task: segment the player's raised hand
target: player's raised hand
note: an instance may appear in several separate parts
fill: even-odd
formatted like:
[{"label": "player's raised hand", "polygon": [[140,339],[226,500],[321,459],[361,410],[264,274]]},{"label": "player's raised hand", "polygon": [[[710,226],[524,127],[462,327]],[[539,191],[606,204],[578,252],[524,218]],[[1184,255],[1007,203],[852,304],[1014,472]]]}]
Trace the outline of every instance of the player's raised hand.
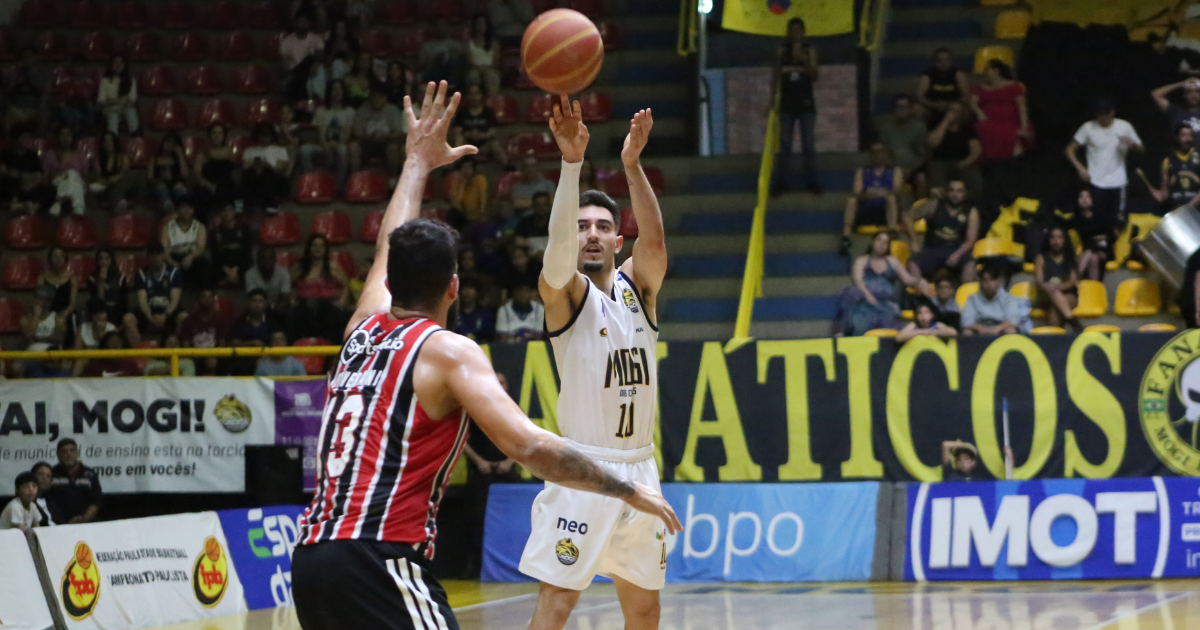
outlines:
[{"label": "player's raised hand", "polygon": [[456,91],[446,103],[447,81],[441,81],[439,85],[429,81],[426,87],[420,118],[415,115],[410,96],[404,96],[404,111],[408,127],[406,150],[408,160],[416,160],[430,170],[451,163],[465,156],[477,153],[477,148],[469,144],[451,148],[447,142],[447,135],[462,96]]},{"label": "player's raised hand", "polygon": [[684,530],[673,509],[660,492],[637,482],[632,482],[635,489],[634,494],[625,499],[626,503],[638,511],[660,518],[665,523],[669,533],[674,534]]},{"label": "player's raised hand", "polygon": [[626,166],[632,166],[638,163],[642,151],[646,146],[653,123],[652,113],[650,109],[644,109],[636,112],[631,122],[630,130],[625,140],[621,154],[621,159]]},{"label": "player's raised hand", "polygon": [[578,100],[570,103],[566,94],[560,95],[561,103],[554,104],[552,116],[549,121],[550,128],[566,162],[577,163],[583,160],[587,145],[590,137],[587,128],[582,121],[581,106]]}]

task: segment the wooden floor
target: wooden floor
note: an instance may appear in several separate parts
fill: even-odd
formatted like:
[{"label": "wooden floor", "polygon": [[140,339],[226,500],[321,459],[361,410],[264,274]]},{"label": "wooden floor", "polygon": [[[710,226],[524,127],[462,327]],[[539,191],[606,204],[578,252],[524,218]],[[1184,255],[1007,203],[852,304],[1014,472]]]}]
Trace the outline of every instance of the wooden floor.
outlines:
[{"label": "wooden floor", "polygon": [[[663,592],[661,630],[901,630],[1200,630],[1200,581],[1066,582],[897,584],[893,583],[669,585]],[[533,609],[536,584],[482,584],[474,582],[447,582],[446,587],[463,630],[525,630]],[[571,630],[621,630],[624,626],[612,586],[597,584],[585,591],[567,628]],[[210,620],[161,626],[161,630],[300,630],[290,607]]]}]

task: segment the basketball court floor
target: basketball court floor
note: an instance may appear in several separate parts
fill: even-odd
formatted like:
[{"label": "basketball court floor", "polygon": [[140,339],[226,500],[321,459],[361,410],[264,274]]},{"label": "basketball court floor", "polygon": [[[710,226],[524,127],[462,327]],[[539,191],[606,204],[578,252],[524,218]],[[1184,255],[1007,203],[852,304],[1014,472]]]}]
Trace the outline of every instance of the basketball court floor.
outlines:
[{"label": "basketball court floor", "polygon": [[[1200,628],[1200,580],[1146,582],[1063,582],[910,584],[906,583],[748,584],[669,585],[663,593],[660,630],[1104,630],[1183,630]],[[484,584],[451,580],[445,585],[463,630],[524,630],[534,609],[536,587],[532,584]],[[585,592],[567,628],[571,630],[621,630],[624,625],[612,585],[596,584]],[[158,630],[300,630],[291,607],[202,621],[160,626]]]}]

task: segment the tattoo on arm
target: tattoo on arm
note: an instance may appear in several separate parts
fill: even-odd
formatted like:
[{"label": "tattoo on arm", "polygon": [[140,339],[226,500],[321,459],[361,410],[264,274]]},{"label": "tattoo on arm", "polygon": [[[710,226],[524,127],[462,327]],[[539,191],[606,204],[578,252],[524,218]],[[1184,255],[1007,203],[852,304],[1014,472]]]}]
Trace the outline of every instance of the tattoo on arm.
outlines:
[{"label": "tattoo on arm", "polygon": [[635,490],[631,482],[602,466],[579,450],[564,441],[556,439],[554,443],[537,449],[523,464],[535,475],[543,479],[568,487],[623,499],[632,495]]}]

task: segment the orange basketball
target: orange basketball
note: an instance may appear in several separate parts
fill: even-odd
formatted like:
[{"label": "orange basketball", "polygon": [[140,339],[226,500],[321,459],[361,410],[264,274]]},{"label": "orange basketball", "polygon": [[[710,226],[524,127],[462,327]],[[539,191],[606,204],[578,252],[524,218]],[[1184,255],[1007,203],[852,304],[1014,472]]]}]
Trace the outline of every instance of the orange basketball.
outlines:
[{"label": "orange basketball", "polygon": [[522,61],[527,74],[534,84],[552,94],[580,92],[593,82],[599,71],[603,61],[604,52],[602,39],[596,26],[585,15],[570,9],[552,9],[541,14],[526,28],[521,45]]},{"label": "orange basketball", "polygon": [[220,545],[215,538],[210,537],[205,540],[205,554],[211,562],[215,563],[220,559],[221,551]]},{"label": "orange basketball", "polygon": [[85,544],[81,542],[77,546],[75,550],[76,563],[81,569],[86,570],[89,568],[92,562],[92,553],[89,547]]}]

